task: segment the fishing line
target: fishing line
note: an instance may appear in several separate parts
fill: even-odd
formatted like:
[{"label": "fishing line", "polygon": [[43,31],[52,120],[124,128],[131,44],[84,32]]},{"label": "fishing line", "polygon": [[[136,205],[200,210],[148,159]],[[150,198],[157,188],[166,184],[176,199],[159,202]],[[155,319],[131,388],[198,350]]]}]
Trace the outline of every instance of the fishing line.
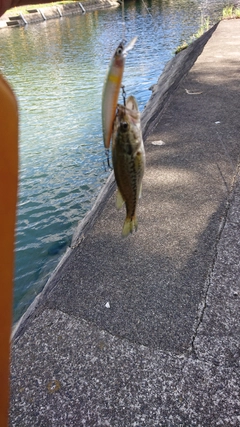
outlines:
[{"label": "fishing line", "polygon": [[[122,0],[122,18],[123,34],[123,45],[126,41],[125,37],[126,31],[125,14],[124,0]],[[122,91],[123,101],[124,107],[126,104],[126,96],[125,87],[123,84],[121,87]]]},{"label": "fishing line", "polygon": [[123,35],[122,40],[123,38],[123,44],[126,40],[125,38],[126,30],[125,15],[125,13],[124,0],[122,0],[122,22],[123,32],[122,30]]},{"label": "fishing line", "polygon": [[150,15],[154,23],[154,20],[152,15],[150,11],[149,10],[149,9],[144,1],[145,0],[142,0],[142,2],[149,15]]},{"label": "fishing line", "polygon": [[123,85],[121,86],[122,92],[122,93],[124,108],[126,105],[126,95],[125,86]]},{"label": "fishing line", "polygon": [[[126,37],[125,39],[126,31],[125,13],[125,9],[124,0],[121,1],[122,7],[122,25],[123,29],[122,36],[123,44],[127,43],[126,42]],[[124,106],[126,106],[126,94],[125,87],[123,84],[121,87],[122,91],[123,103]],[[144,6],[151,18],[155,27],[155,22],[151,13],[149,9],[144,1],[145,0],[142,0],[142,2]]]},{"label": "fishing line", "polygon": [[[122,46],[123,44],[123,47],[126,42],[125,36],[126,32],[125,15],[125,9],[124,0],[121,0],[122,8]],[[112,170],[113,169],[110,163],[110,153],[109,148],[106,148],[105,151],[105,155],[107,164],[107,168],[105,162],[103,159],[103,166],[106,173],[108,167],[108,169]],[[124,107],[126,104],[126,95],[125,88],[123,85],[121,86],[123,99]]]},{"label": "fishing line", "polygon": [[106,168],[105,161],[104,159],[103,162],[103,166],[106,173],[109,170],[113,170],[113,168],[110,163],[110,153],[109,149],[105,149],[105,154],[107,163],[107,167]]}]

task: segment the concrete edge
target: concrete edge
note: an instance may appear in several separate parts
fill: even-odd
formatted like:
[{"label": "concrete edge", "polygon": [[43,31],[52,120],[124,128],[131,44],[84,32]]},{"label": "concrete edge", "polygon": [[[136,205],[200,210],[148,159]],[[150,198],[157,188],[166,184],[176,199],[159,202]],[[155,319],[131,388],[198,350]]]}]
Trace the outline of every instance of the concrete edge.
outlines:
[{"label": "concrete edge", "polygon": [[[183,77],[187,74],[202,51],[205,45],[213,33],[216,29],[218,24],[215,24],[211,29],[193,43],[186,49],[178,54],[166,64],[162,74],[153,89],[153,93],[148,102],[141,116],[143,138],[146,139],[148,134],[156,125],[164,110],[168,104],[173,94],[179,85]],[[101,190],[92,208],[79,223],[73,235],[71,245],[67,250],[60,260],[57,266],[49,278],[40,294],[36,296],[34,300],[12,329],[11,341],[19,339],[26,329],[30,321],[38,316],[38,310],[42,302],[49,293],[53,289],[55,280],[61,268],[69,258],[73,250],[81,244],[85,238],[87,234],[92,228],[99,215],[102,211],[108,198],[112,195],[115,188],[115,181],[113,172],[112,172]]]},{"label": "concrete edge", "polygon": [[219,23],[219,22],[192,43],[184,50],[179,53],[171,60],[167,63],[156,85],[153,86],[153,92],[144,110],[142,117],[142,128],[144,141],[149,134],[157,124],[162,113],[169,103],[171,97],[179,85],[182,79],[192,67],[200,54],[202,53],[205,45],[216,29]]},{"label": "concrete edge", "polygon": [[24,14],[20,12],[16,14],[16,18],[17,19],[13,20],[14,15],[11,14],[11,10],[6,12],[0,19],[0,29],[7,28],[12,28],[19,27],[27,25],[34,24],[55,19],[75,15],[80,15],[97,10],[109,9],[110,8],[118,7],[121,4],[116,0],[88,0],[83,4],[80,2],[74,2],[67,4],[56,5],[48,6],[42,6],[41,8],[37,8],[33,5],[29,5],[29,9],[35,10],[34,17],[32,13]]},{"label": "concrete edge", "polygon": [[102,211],[108,198],[110,197],[116,187],[114,175],[113,170],[108,178],[106,182],[103,186],[92,208],[78,224],[72,238],[71,247],[73,249],[78,246],[84,239],[87,232],[91,229],[95,222],[98,216]]},{"label": "concrete edge", "polygon": [[26,311],[21,317],[18,321],[13,327],[11,336],[11,340],[17,339],[22,333],[25,329],[26,321],[27,323],[30,318],[35,317],[36,311],[44,298],[48,295],[51,291],[54,285],[54,280],[57,276],[60,269],[70,256],[72,252],[76,247],[80,245],[85,238],[85,235],[90,231],[96,220],[99,215],[103,209],[107,200],[112,194],[115,188],[115,182],[114,173],[112,172],[103,186],[93,205],[91,209],[79,223],[77,226],[72,238],[72,241],[70,246],[62,256],[58,264],[50,276],[45,285],[43,289],[35,298]]}]

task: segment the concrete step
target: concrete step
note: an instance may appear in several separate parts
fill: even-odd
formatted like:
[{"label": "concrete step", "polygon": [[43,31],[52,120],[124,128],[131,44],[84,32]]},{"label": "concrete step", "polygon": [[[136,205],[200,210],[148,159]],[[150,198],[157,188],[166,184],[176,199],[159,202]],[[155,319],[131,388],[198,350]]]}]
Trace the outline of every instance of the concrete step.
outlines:
[{"label": "concrete step", "polygon": [[21,15],[18,15],[14,16],[9,16],[9,20],[11,21],[15,21],[19,19],[22,19]]},{"label": "concrete step", "polygon": [[19,27],[20,25],[19,21],[15,20],[16,21],[11,21],[7,22],[7,26],[15,27]]}]

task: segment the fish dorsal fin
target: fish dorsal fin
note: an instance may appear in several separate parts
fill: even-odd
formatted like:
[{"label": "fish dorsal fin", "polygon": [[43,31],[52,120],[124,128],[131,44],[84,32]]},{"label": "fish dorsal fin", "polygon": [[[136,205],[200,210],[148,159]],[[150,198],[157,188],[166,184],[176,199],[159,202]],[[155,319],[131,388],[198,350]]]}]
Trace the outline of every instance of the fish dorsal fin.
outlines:
[{"label": "fish dorsal fin", "polygon": [[132,111],[137,112],[138,112],[138,107],[137,102],[134,96],[131,95],[127,98],[126,103],[126,108],[127,108]]},{"label": "fish dorsal fin", "polygon": [[128,97],[126,101],[126,109],[127,109],[129,114],[129,118],[134,125],[140,124],[140,114],[138,108],[137,102],[134,96],[133,97],[132,95]]},{"label": "fish dorsal fin", "polygon": [[121,209],[123,205],[125,202],[118,188],[116,196],[116,207],[117,209]]}]

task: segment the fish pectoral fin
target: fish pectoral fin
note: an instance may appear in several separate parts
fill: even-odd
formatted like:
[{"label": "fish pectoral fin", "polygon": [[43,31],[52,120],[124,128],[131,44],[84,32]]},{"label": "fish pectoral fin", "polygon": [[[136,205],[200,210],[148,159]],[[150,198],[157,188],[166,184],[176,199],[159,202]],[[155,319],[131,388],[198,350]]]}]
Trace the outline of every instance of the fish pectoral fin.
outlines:
[{"label": "fish pectoral fin", "polygon": [[123,205],[125,202],[118,188],[116,196],[116,207],[117,209],[121,209]]},{"label": "fish pectoral fin", "polygon": [[[143,176],[144,170],[144,163],[143,157],[141,153],[142,152],[137,152],[137,153],[134,160],[136,172],[137,171],[139,172],[141,176]],[[138,199],[140,199],[142,196],[142,177],[138,179],[141,181],[139,187]]]},{"label": "fish pectoral fin", "polygon": [[130,234],[128,233],[133,233],[134,230],[137,231],[138,225],[137,218],[135,217],[131,218],[126,218],[126,220],[125,220],[122,232],[122,236],[125,237],[126,237]]}]

